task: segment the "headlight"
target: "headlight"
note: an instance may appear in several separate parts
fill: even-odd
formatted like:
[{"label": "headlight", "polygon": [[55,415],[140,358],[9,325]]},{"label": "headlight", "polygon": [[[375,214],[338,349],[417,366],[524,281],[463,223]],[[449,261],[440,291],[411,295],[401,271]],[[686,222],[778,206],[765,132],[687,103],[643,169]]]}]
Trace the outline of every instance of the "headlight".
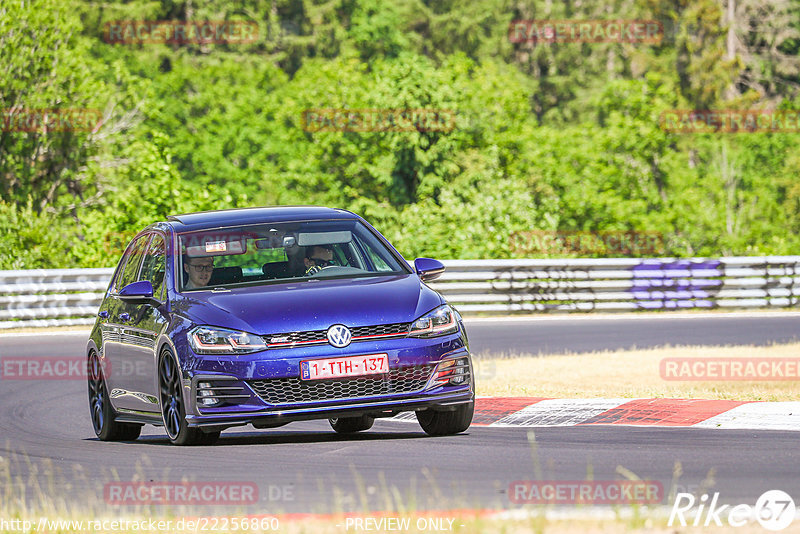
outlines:
[{"label": "headlight", "polygon": [[458,326],[454,310],[447,305],[443,305],[416,320],[412,325],[409,335],[413,337],[433,337],[458,332]]},{"label": "headlight", "polygon": [[239,354],[255,352],[268,349],[262,337],[244,332],[212,327],[202,326],[192,329],[188,334],[189,344],[197,354]]}]

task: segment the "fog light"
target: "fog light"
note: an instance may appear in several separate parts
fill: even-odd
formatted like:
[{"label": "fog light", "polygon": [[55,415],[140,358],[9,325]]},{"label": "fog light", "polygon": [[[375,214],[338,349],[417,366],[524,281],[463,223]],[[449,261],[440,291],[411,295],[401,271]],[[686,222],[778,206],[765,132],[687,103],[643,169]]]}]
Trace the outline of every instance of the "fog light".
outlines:
[{"label": "fog light", "polygon": [[[459,385],[467,382],[468,378],[467,369],[466,367],[457,367],[454,372],[454,376],[450,380],[450,384]],[[466,362],[465,360],[465,365],[467,365]]]},{"label": "fog light", "polygon": [[469,362],[467,358],[460,358],[455,361],[455,367],[453,371],[452,375],[450,379],[450,384],[455,385],[459,385],[463,384],[468,383],[469,377],[468,368],[469,370]]},{"label": "fog light", "polygon": [[200,405],[207,406],[213,406],[221,402],[217,399],[213,398],[213,393],[211,384],[207,382],[198,383],[198,401]]},{"label": "fog light", "polygon": [[432,380],[429,384],[429,387],[433,387],[445,385],[461,385],[468,384],[470,379],[469,368],[469,359],[465,357],[448,360],[441,362],[437,367]]}]

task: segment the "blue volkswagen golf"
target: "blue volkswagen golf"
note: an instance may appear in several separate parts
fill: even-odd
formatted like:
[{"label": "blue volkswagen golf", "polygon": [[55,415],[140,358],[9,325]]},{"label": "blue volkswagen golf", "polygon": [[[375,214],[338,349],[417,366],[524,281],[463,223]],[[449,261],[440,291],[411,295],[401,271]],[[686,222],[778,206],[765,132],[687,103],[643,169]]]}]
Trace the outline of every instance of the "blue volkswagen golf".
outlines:
[{"label": "blue volkswagen golf", "polygon": [[464,432],[471,424],[474,406],[473,371],[464,324],[458,312],[425,283],[445,271],[440,261],[416,258],[413,269],[382,235],[360,217],[346,210],[317,207],[273,207],[227,210],[171,216],[142,230],[128,245],[110,283],[87,345],[90,417],[100,440],[136,440],[144,424],[163,425],[172,444],[213,444],[225,428],[250,424],[259,429],[276,427],[298,420],[327,419],[335,432],[351,433],[370,429],[375,418],[413,411],[422,429],[431,436]]}]

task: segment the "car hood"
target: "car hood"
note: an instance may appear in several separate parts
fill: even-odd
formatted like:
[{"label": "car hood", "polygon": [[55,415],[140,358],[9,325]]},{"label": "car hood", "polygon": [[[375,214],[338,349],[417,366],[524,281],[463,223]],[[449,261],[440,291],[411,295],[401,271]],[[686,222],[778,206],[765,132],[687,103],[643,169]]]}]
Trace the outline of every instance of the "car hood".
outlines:
[{"label": "car hood", "polygon": [[172,309],[196,324],[206,324],[264,334],[326,329],[337,322],[351,327],[404,322],[409,322],[444,303],[444,298],[422,283],[416,275],[370,277],[353,279],[324,279],[241,288],[233,288],[228,292],[214,292],[208,291],[184,293]]}]

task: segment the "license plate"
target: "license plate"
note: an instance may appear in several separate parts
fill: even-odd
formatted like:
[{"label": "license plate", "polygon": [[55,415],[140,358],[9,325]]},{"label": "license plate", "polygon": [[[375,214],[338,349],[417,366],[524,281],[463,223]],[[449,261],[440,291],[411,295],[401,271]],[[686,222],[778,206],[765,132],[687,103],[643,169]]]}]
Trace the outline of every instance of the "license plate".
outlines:
[{"label": "license plate", "polygon": [[384,354],[377,354],[310,360],[300,362],[300,379],[305,380],[310,380],[384,374],[389,372],[388,355]]}]

